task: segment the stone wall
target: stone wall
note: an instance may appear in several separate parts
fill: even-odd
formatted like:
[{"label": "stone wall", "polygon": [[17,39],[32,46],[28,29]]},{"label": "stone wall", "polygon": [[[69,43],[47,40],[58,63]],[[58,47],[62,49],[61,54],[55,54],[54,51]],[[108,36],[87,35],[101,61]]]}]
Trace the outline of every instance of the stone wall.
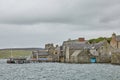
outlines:
[{"label": "stone wall", "polygon": [[120,64],[120,51],[117,51],[112,53],[111,62],[113,64]]},{"label": "stone wall", "polygon": [[99,63],[111,63],[111,57],[100,56],[96,58],[96,62]]}]

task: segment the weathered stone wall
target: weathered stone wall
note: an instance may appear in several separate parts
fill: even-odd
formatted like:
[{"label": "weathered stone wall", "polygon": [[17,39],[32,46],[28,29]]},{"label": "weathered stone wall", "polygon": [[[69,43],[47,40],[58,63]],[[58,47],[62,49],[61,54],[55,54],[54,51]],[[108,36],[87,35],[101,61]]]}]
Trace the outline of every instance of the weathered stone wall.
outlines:
[{"label": "weathered stone wall", "polygon": [[100,56],[96,58],[96,62],[99,63],[111,63],[111,57]]},{"label": "weathered stone wall", "polygon": [[91,63],[90,60],[91,58],[88,56],[81,56],[80,58],[79,56],[78,62],[81,63]]},{"label": "weathered stone wall", "polygon": [[84,50],[80,52],[78,56],[74,57],[71,57],[71,62],[74,63],[90,63],[92,61],[90,61],[93,56],[92,56],[88,50]]},{"label": "weathered stone wall", "polygon": [[102,46],[97,50],[99,54],[97,58],[97,63],[111,63],[111,51],[113,50],[109,43],[106,41],[103,46]]},{"label": "weathered stone wall", "polygon": [[120,52],[114,52],[112,53],[111,62],[113,64],[120,64]]},{"label": "weathered stone wall", "polygon": [[59,58],[60,62],[64,62],[64,60],[65,62],[64,57],[61,57]]}]

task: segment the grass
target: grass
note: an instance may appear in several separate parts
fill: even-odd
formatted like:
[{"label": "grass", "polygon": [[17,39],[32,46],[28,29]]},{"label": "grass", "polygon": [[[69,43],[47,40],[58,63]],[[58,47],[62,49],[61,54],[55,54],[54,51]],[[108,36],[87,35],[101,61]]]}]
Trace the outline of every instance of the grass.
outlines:
[{"label": "grass", "polygon": [[[12,56],[16,58],[21,57],[26,57],[31,55],[32,54],[32,50],[12,50]],[[10,58],[11,56],[11,50],[0,50],[0,57],[1,59]]]}]

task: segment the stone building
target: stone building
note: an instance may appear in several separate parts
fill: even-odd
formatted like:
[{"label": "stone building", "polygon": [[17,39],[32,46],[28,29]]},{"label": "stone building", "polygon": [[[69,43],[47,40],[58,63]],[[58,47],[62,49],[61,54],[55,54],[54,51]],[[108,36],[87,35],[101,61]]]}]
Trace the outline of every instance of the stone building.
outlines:
[{"label": "stone building", "polygon": [[47,50],[40,50],[38,51],[33,51],[32,54],[32,59],[37,61],[40,62],[52,62],[53,60],[52,54],[49,54]]},{"label": "stone building", "polygon": [[[75,40],[71,40],[69,39],[68,41],[64,41],[62,46],[63,50],[63,51],[65,62],[71,62],[72,61],[73,62],[73,60],[70,59],[72,58],[73,59],[72,57],[75,56],[73,54],[74,52],[78,50],[82,50],[88,47],[89,47],[89,43],[83,38],[80,38]],[[76,52],[75,54],[77,54]],[[72,56],[72,55],[73,55],[73,56]]]},{"label": "stone building", "polygon": [[114,32],[112,35],[112,40],[111,38],[110,45],[115,49],[120,49],[120,35],[116,35]]},{"label": "stone building", "polygon": [[59,55],[60,57],[60,48],[57,44],[56,47],[55,46],[53,50],[51,49],[49,49],[53,51],[52,53],[53,55],[54,62],[59,62],[60,60]]},{"label": "stone building", "polygon": [[109,43],[108,44],[107,40],[103,40],[105,41],[102,41],[98,43],[93,44],[92,48],[93,46],[94,50],[98,51],[97,52],[96,58],[98,63],[110,63],[111,61],[111,53],[113,49]]},{"label": "stone building", "polygon": [[[90,62],[90,59],[94,58],[96,61],[96,62],[101,63],[107,63],[111,62],[111,52],[113,49],[106,39],[105,40],[98,43],[90,44],[86,41],[80,42],[70,41],[72,42],[68,41],[68,44],[66,41],[65,44],[62,46],[64,47],[63,51],[65,55],[65,62],[74,62],[72,63],[77,62],[79,63],[80,61],[83,62]],[[83,57],[84,59],[81,58]],[[86,50],[87,48],[87,52]]]},{"label": "stone building", "polygon": [[52,47],[54,47],[53,43],[48,43],[50,44],[45,44],[45,49],[47,50]]},{"label": "stone building", "polygon": [[[47,49],[49,54],[52,54],[53,60],[55,62],[59,62],[60,60],[59,55],[60,57],[60,48],[57,44],[54,48],[54,45],[52,44],[48,46],[47,44],[47,48],[45,49]],[[46,46],[46,45],[45,44],[45,46]]]},{"label": "stone building", "polygon": [[60,53],[60,48],[57,44],[55,48],[53,44],[47,44],[46,43],[45,48],[44,50],[37,50],[32,52],[32,60],[38,61],[41,62],[39,61],[48,62],[58,62],[61,60],[59,59]]}]

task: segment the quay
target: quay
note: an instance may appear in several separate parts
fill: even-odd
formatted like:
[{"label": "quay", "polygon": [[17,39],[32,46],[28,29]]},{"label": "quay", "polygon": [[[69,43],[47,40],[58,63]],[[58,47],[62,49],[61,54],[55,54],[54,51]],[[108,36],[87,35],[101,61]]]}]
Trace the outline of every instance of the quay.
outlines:
[{"label": "quay", "polygon": [[30,60],[28,60],[25,58],[11,58],[7,60],[7,64],[8,63],[12,64],[10,63],[15,64],[21,64],[26,63],[30,63]]}]

